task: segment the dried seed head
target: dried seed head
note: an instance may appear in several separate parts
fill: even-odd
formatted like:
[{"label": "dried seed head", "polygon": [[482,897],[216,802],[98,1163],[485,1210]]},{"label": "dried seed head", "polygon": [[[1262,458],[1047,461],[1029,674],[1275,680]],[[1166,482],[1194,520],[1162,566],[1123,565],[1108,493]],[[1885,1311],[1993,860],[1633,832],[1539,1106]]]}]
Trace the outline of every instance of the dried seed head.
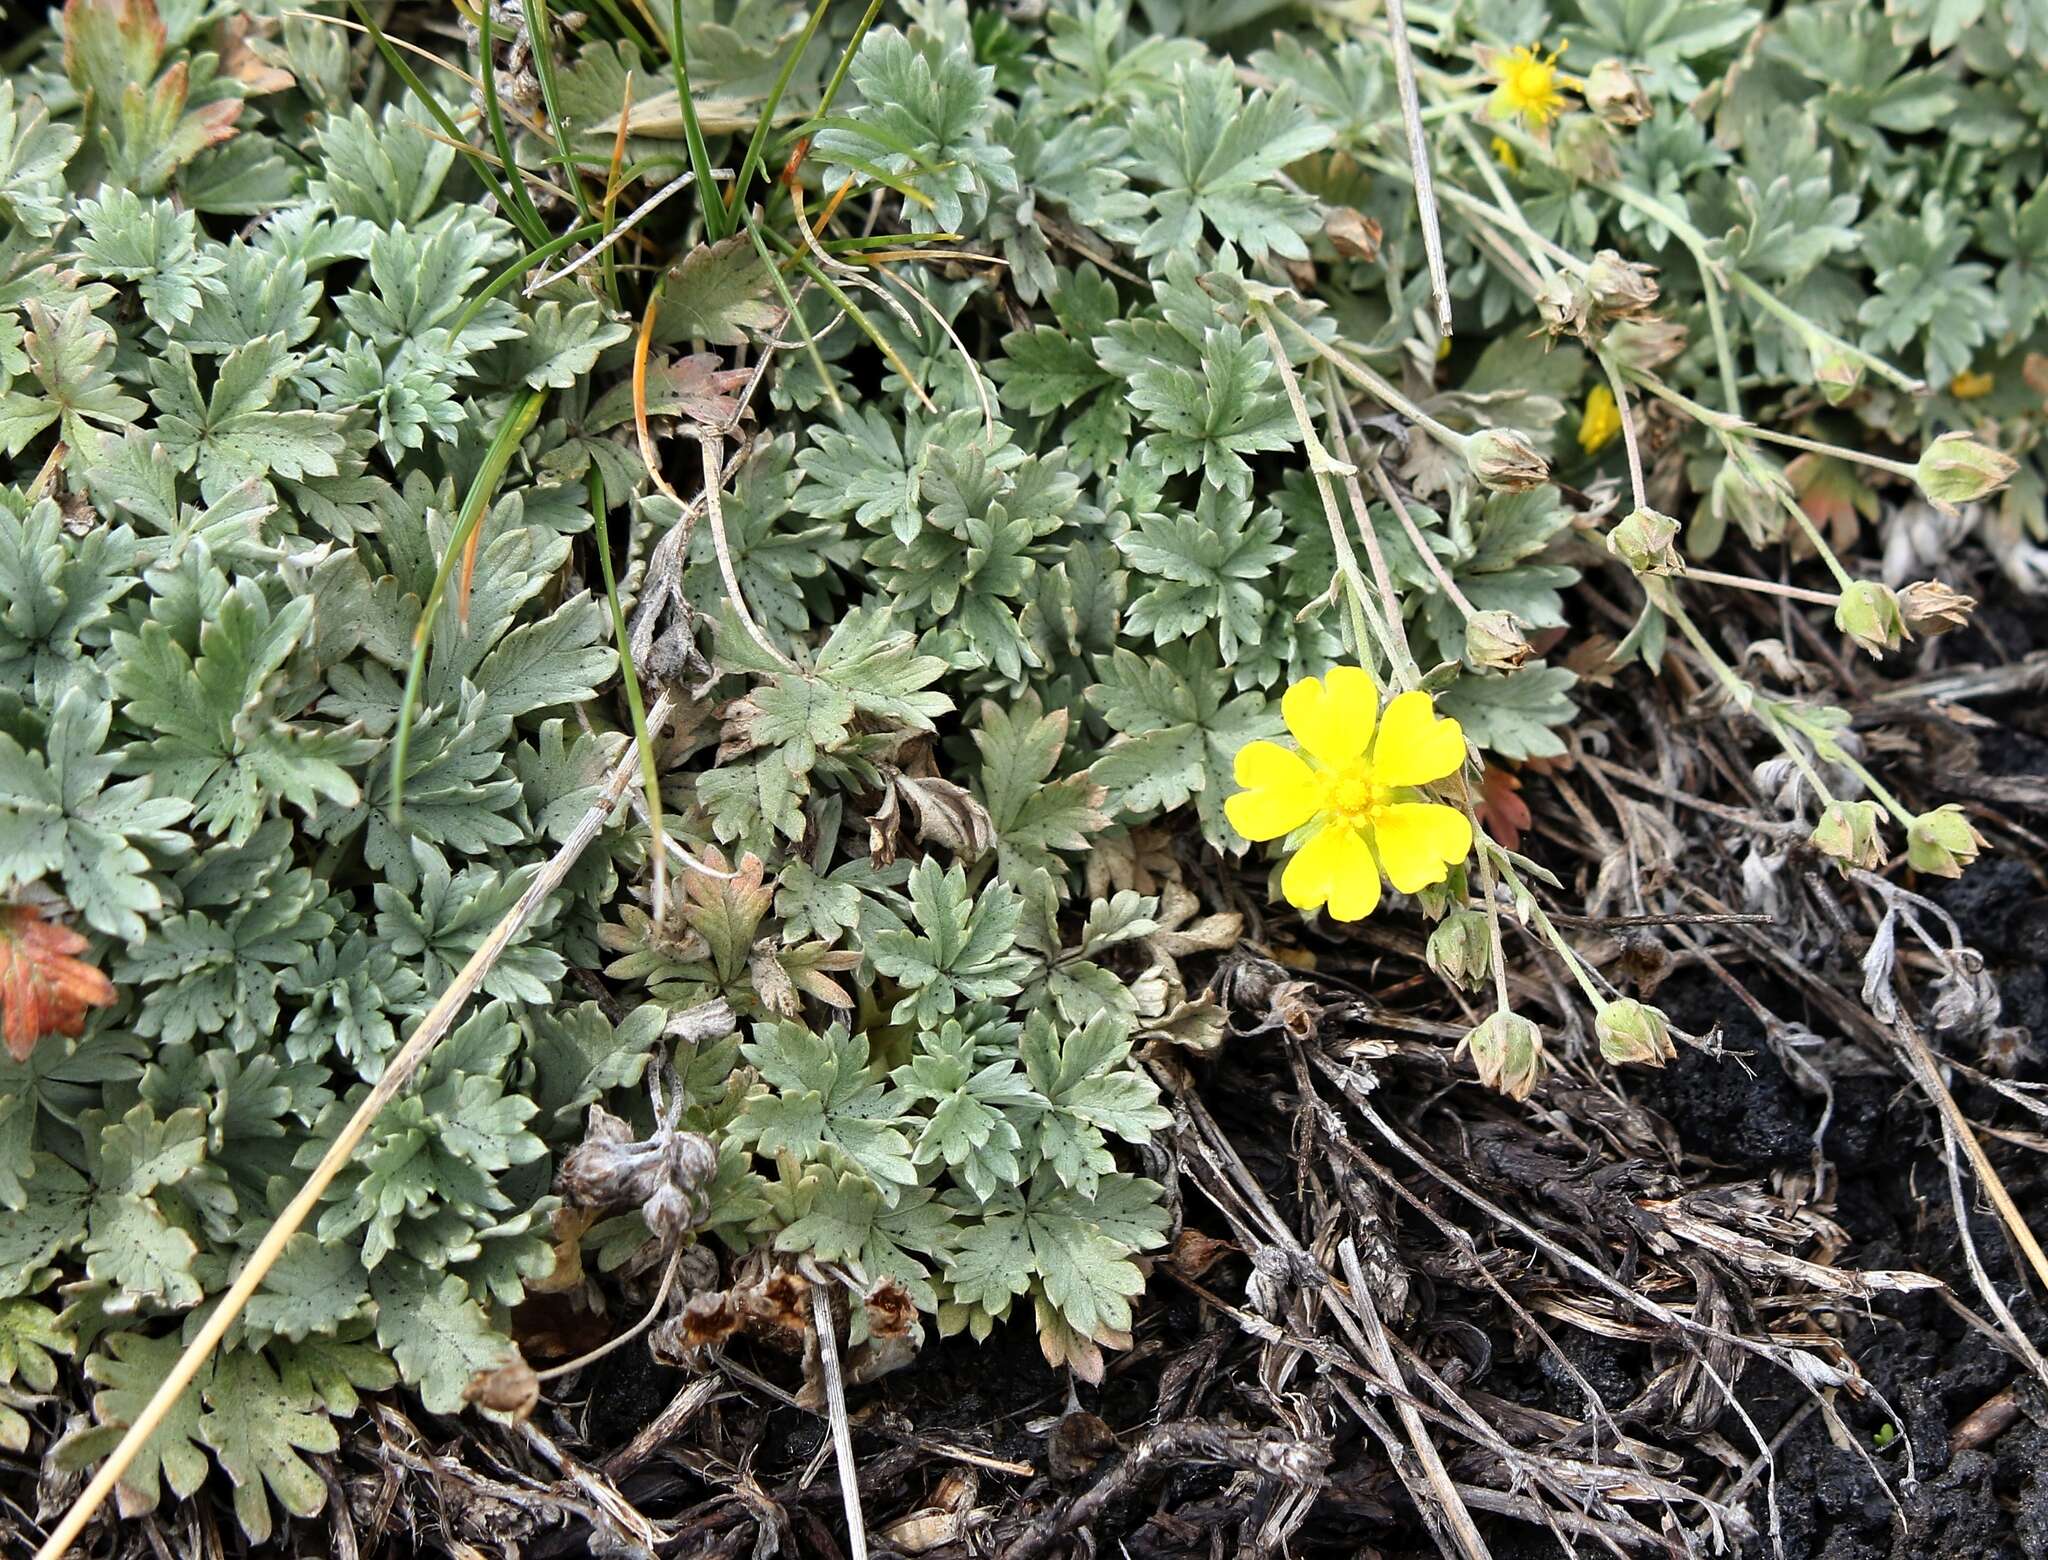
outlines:
[{"label": "dried seed head", "polygon": [[1527,1099],[1542,1076],[1545,1061],[1541,1031],[1532,1021],[1508,1011],[1497,1011],[1467,1033],[1463,1045],[1470,1051],[1480,1082],[1517,1100]]},{"label": "dried seed head", "polygon": [[1535,300],[1539,315],[1550,335],[1554,337],[1569,335],[1583,339],[1588,336],[1595,309],[1592,291],[1580,277],[1560,270],[1546,280],[1539,289]]},{"label": "dried seed head", "polygon": [[1685,350],[1689,334],[1683,325],[1656,317],[1617,320],[1607,334],[1605,345],[1623,367],[1648,372],[1676,358]]},{"label": "dried seed head", "polygon": [[1908,831],[1908,862],[1918,871],[1949,878],[1961,877],[1964,868],[1973,863],[1985,845],[1984,839],[1973,827],[1959,805],[1948,804],[1916,816]]},{"label": "dried seed head", "polygon": [[1613,1065],[1636,1064],[1660,1067],[1677,1056],[1667,1017],[1660,1009],[1631,998],[1624,998],[1604,1004],[1596,1016],[1595,1031],[1603,1058]]},{"label": "dried seed head", "polygon": [[1674,518],[1649,508],[1637,508],[1609,531],[1606,542],[1609,552],[1626,563],[1638,575],[1661,576],[1682,575],[1685,571],[1684,563],[1675,546],[1680,527]]},{"label": "dried seed head", "polygon": [[703,1222],[710,1212],[710,1189],[718,1170],[718,1149],[708,1138],[661,1123],[649,1139],[634,1140],[629,1123],[594,1104],[590,1109],[585,1140],[565,1155],[557,1177],[557,1188],[571,1204],[599,1208],[639,1206],[651,1231],[666,1242],[675,1243]]},{"label": "dried seed head", "polygon": [[1836,801],[1828,802],[1809,840],[1815,849],[1837,862],[1844,872],[1853,867],[1871,870],[1883,866],[1887,852],[1879,831],[1880,807],[1873,801]]},{"label": "dried seed head", "polygon": [[1466,622],[1466,659],[1477,669],[1512,670],[1524,664],[1533,652],[1519,619],[1506,610],[1494,609],[1474,613]]},{"label": "dried seed head", "polygon": [[1842,590],[1834,615],[1835,626],[1874,657],[1898,648],[1910,635],[1899,599],[1890,588],[1877,581],[1858,580]]},{"label": "dried seed head", "polygon": [[1655,268],[1628,260],[1612,250],[1600,250],[1588,266],[1584,281],[1597,309],[1610,320],[1641,317],[1658,301],[1659,291],[1655,278]]},{"label": "dried seed head", "polygon": [[1617,128],[1631,128],[1647,120],[1651,113],[1651,104],[1643,87],[1620,61],[1610,59],[1599,62],[1583,80],[1581,91],[1589,107],[1606,123]]},{"label": "dried seed head", "polygon": [[1933,636],[1967,625],[1977,604],[1975,598],[1958,592],[1938,581],[1926,580],[1907,585],[1899,595],[1900,605],[1907,628],[1916,633]]},{"label": "dried seed head", "polygon": [[1431,969],[1448,981],[1472,991],[1480,990],[1489,979],[1493,963],[1494,936],[1488,916],[1482,911],[1466,909],[1448,914],[1431,934],[1426,946],[1426,959]]},{"label": "dried seed head", "polygon": [[2001,488],[2017,468],[2017,462],[2001,451],[1958,431],[1941,435],[1923,452],[1915,466],[1915,478],[1924,496],[1939,508],[1952,512],[1956,506],[1979,500]]},{"label": "dried seed head", "polygon": [[1370,262],[1379,259],[1384,234],[1378,222],[1350,207],[1340,206],[1331,209],[1324,220],[1324,233],[1340,255]]},{"label": "dried seed head", "polygon": [[1522,435],[1511,430],[1485,429],[1471,436],[1463,449],[1468,467],[1481,484],[1491,491],[1520,492],[1535,488],[1550,479],[1547,464]]},{"label": "dried seed head", "polygon": [[1556,165],[1570,177],[1581,182],[1604,182],[1614,180],[1620,173],[1616,139],[1609,127],[1598,118],[1586,115],[1572,115],[1565,118],[1559,126],[1552,153]]}]

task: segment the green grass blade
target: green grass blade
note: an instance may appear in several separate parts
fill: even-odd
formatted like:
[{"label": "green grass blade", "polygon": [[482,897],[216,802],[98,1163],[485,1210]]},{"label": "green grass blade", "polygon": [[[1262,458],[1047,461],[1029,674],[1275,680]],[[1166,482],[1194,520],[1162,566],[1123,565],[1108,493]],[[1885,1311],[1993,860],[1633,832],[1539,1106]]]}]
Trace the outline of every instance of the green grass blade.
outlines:
[{"label": "green grass blade", "polygon": [[746,197],[746,192],[754,175],[759,169],[777,109],[798,62],[814,37],[831,0],[818,0],[802,33],[784,60],[776,81],[764,104],[749,142],[740,168],[725,202],[729,211],[736,211]]},{"label": "green grass blade", "polygon": [[666,870],[666,841],[657,767],[642,694],[633,659],[627,622],[620,599],[607,534],[608,523],[602,474],[593,466],[589,480],[595,544],[619,653],[622,677],[634,736],[637,744],[650,828],[657,920],[662,916]]},{"label": "green grass blade", "polygon": [[479,8],[479,60],[486,118],[498,156],[509,181],[510,194],[524,213],[524,219],[514,218],[523,232],[545,231],[546,225],[519,175],[497,90],[490,2]]},{"label": "green grass blade", "polygon": [[[550,127],[566,167],[570,189],[582,220],[587,224],[594,216],[579,174],[566,128],[558,112],[552,25],[546,0],[523,0],[523,11],[526,19],[530,46]],[[620,302],[616,297],[612,300],[615,306]]]},{"label": "green grass blade", "polygon": [[553,258],[578,242],[601,238],[607,229],[602,222],[593,222],[551,240],[511,263],[467,305],[453,327],[452,337],[458,340],[484,306],[531,270]]},{"label": "green grass blade", "polygon": [[728,237],[732,229],[731,218],[715,182],[708,152],[696,113],[689,75],[686,37],[681,0],[672,0],[670,54],[691,165],[696,177],[698,200],[710,238],[715,241]]},{"label": "green grass blade", "polygon": [[548,235],[544,227],[532,229],[525,224],[521,207],[510,197],[486,158],[473,146],[441,104],[386,36],[362,0],[349,0],[351,7],[371,37],[386,63],[429,112],[449,139],[467,158],[500,207],[520,230],[531,247],[545,243]]},{"label": "green grass blade", "polygon": [[546,399],[546,391],[531,391],[513,402],[505,414],[459,511],[457,522],[414,631],[412,650],[393,749],[391,818],[394,823],[402,818],[403,794],[411,732],[414,723],[429,645],[454,570],[458,567],[471,535],[475,532],[516,449],[533,426]]},{"label": "green grass blade", "polygon": [[786,311],[786,327],[793,327],[797,332],[828,399],[835,411],[841,410],[841,399],[833,383],[814,336],[803,319],[797,304],[783,277],[782,270],[771,255],[757,223],[746,209],[742,208],[740,215],[780,302]]}]

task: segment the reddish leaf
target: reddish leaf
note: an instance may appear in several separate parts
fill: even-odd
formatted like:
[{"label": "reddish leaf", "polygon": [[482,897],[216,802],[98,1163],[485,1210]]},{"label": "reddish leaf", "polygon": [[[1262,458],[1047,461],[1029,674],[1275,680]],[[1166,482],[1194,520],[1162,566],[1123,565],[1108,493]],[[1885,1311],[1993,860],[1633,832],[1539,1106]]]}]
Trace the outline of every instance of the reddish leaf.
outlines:
[{"label": "reddish leaf", "polygon": [[1475,807],[1489,836],[1508,850],[1517,850],[1522,831],[1532,826],[1533,818],[1527,802],[1520,796],[1520,780],[1508,771],[1489,765],[1484,770],[1480,799]]},{"label": "reddish leaf", "polygon": [[1875,490],[1862,480],[1856,468],[1844,460],[1808,452],[1789,463],[1785,473],[1797,493],[1802,507],[1817,526],[1826,530],[1833,546],[1845,550],[1855,545],[1860,521],[1876,521],[1879,511],[1879,499]]},{"label": "reddish leaf", "polygon": [[11,1058],[25,1062],[39,1040],[48,1034],[80,1035],[88,1007],[111,1005],[115,999],[115,987],[99,969],[74,957],[88,948],[86,937],[69,928],[45,919],[34,905],[0,907],[0,1028]]}]

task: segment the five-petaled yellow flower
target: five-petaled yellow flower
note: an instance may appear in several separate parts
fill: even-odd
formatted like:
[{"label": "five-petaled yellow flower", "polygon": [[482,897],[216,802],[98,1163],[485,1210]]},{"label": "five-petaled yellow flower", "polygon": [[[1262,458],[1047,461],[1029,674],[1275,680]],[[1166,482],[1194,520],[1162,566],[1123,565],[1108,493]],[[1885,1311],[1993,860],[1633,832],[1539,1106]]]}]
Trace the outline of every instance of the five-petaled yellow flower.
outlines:
[{"label": "five-petaled yellow flower", "polygon": [[1290,904],[1309,914],[1326,906],[1337,921],[1361,920],[1375,909],[1381,897],[1381,870],[1395,889],[1408,894],[1439,882],[1471,851],[1473,835],[1465,814],[1449,806],[1424,799],[1416,788],[1455,774],[1466,759],[1465,739],[1456,720],[1436,716],[1431,695],[1417,690],[1400,694],[1381,712],[1371,674],[1355,666],[1338,666],[1323,679],[1306,678],[1290,687],[1282,700],[1285,722],[1301,748],[1299,753],[1269,741],[1250,742],[1236,755],[1235,778],[1244,789],[1225,801],[1226,816],[1239,833],[1253,842],[1279,839],[1314,821],[1317,827],[1283,870],[1281,891]]},{"label": "five-petaled yellow flower", "polygon": [[1595,454],[1615,438],[1623,429],[1616,400],[1610,388],[1604,384],[1597,384],[1588,392],[1577,437],[1579,445],[1587,456]]},{"label": "five-petaled yellow flower", "polygon": [[1577,84],[1557,69],[1558,50],[1545,55],[1535,47],[1523,45],[1493,59],[1490,68],[1497,81],[1488,110],[1495,119],[1519,118],[1527,125],[1539,131],[1561,116],[1567,106],[1566,91]]}]

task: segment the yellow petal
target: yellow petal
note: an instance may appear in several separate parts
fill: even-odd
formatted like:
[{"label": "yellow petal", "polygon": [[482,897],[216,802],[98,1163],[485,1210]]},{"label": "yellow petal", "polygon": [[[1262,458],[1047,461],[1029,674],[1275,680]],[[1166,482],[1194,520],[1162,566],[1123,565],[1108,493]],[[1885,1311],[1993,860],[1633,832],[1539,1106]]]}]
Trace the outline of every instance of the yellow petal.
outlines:
[{"label": "yellow petal", "polygon": [[1399,803],[1380,808],[1374,818],[1375,845],[1389,881],[1401,892],[1412,893],[1444,879],[1450,866],[1466,858],[1472,847],[1472,829],[1465,815],[1452,807],[1434,803]]},{"label": "yellow petal", "polygon": [[1416,786],[1439,780],[1457,772],[1467,755],[1462,730],[1454,719],[1435,716],[1432,696],[1419,690],[1401,694],[1388,705],[1382,717],[1372,765],[1375,780],[1386,786]]},{"label": "yellow petal", "polygon": [[1234,777],[1244,789],[1225,799],[1225,813],[1233,828],[1247,840],[1264,841],[1282,837],[1308,821],[1318,806],[1320,791],[1312,771],[1298,754],[1267,741],[1254,741],[1237,751]]},{"label": "yellow petal", "polygon": [[1289,862],[1282,876],[1282,895],[1298,909],[1310,914],[1326,905],[1337,920],[1359,920],[1370,914],[1380,901],[1380,876],[1371,851],[1358,831],[1339,825],[1320,829]]},{"label": "yellow petal", "polygon": [[1334,666],[1324,679],[1305,678],[1291,686],[1283,697],[1283,714],[1289,729],[1312,758],[1328,768],[1362,757],[1371,739],[1378,706],[1377,691],[1369,673],[1356,666]]}]

